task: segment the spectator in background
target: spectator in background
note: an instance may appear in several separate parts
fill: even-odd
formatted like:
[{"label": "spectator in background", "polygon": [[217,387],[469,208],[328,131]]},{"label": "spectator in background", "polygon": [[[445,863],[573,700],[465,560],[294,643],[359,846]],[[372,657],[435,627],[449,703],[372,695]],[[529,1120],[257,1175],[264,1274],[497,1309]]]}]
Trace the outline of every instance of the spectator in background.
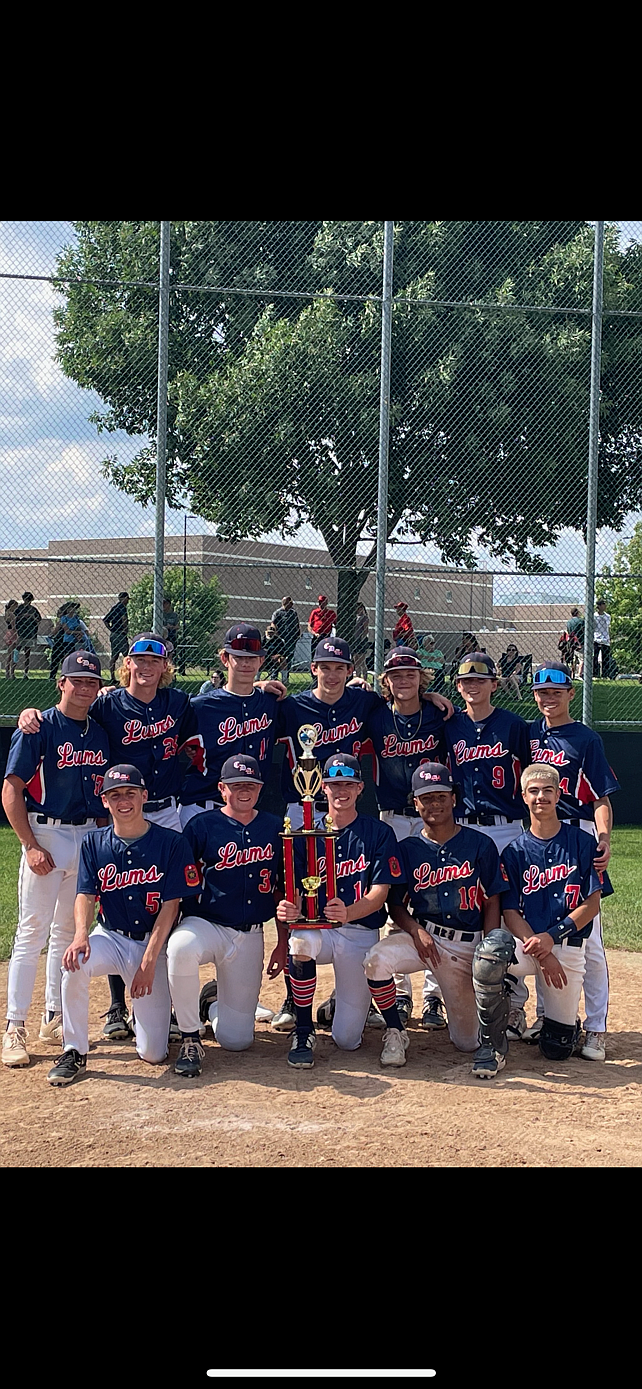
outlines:
[{"label": "spectator in background", "polygon": [[110,633],[111,655],[110,663],[112,683],[115,679],[115,669],[119,656],[127,656],[128,648],[128,614],[127,607],[129,600],[129,594],[124,591],[118,594],[118,600],[104,617],[104,622]]},{"label": "spectator in background", "polygon": [[601,674],[602,678],[609,678],[611,667],[611,643],[610,632],[611,616],[607,613],[605,600],[599,600],[596,605],[596,609],[594,617],[594,641],[593,674],[595,678]]},{"label": "spectator in background", "polygon": [[473,633],[464,631],[460,645],[456,648],[450,670],[450,681],[456,680],[456,675],[459,664],[465,655],[481,650],[478,638]]},{"label": "spectator in background", "polygon": [[215,670],[211,672],[210,676],[201,686],[199,690],[199,695],[204,695],[209,693],[213,690],[222,688],[223,684],[223,680],[221,674]]},{"label": "spectator in background", "polygon": [[73,607],[72,602],[64,602],[57,611],[55,623],[52,634],[50,661],[50,679],[54,681],[57,677],[58,669],[65,655],[69,653],[69,646],[65,647],[65,636],[67,632],[66,620]]},{"label": "spectator in background", "polygon": [[171,599],[164,597],[163,604],[163,620],[164,634],[174,650],[176,650],[178,639],[179,617],[173,609]]},{"label": "spectator in background", "polygon": [[4,615],[6,626],[5,640],[7,649],[5,669],[6,679],[15,679],[15,665],[14,656],[16,652],[18,637],[15,616],[15,611],[18,605],[16,600],[9,600],[4,609]]},{"label": "spectator in background", "polygon": [[327,606],[328,600],[326,595],[318,595],[318,606],[310,612],[307,628],[309,634],[319,640],[330,635],[336,623],[337,615],[335,611]]},{"label": "spectator in background", "polygon": [[367,655],[369,648],[369,620],[366,607],[362,602],[357,602],[354,637],[351,647],[351,653],[354,659],[355,674],[367,680]]},{"label": "spectator in background", "polygon": [[569,636],[575,636],[580,646],[583,648],[585,627],[584,618],[581,616],[577,607],[573,607],[567,625],[567,631]]},{"label": "spectator in background", "polygon": [[515,644],[509,644],[505,652],[501,655],[499,663],[499,686],[502,690],[513,692],[520,701],[521,699],[521,686],[524,677],[522,659]]},{"label": "spectator in background", "polygon": [[443,652],[436,648],[434,636],[428,633],[419,641],[418,654],[421,661],[422,668],[432,672],[431,689],[439,691],[444,686],[444,678],[445,658]]},{"label": "spectator in background", "polygon": [[276,624],[270,623],[267,627],[263,640],[263,644],[265,653],[264,666],[268,670],[270,679],[279,679],[279,674],[286,666],[287,662],[284,641],[277,628]]},{"label": "spectator in background", "polygon": [[24,663],[23,680],[28,678],[31,650],[37,645],[38,630],[42,619],[40,613],[33,605],[33,593],[25,592],[22,596],[22,602],[16,608],[14,614],[17,632],[17,647],[24,652]]},{"label": "spectator in background", "polygon": [[301,633],[299,617],[293,604],[291,596],[287,595],[282,598],[281,607],[275,610],[272,615],[272,621],[283,641],[286,659],[286,663],[282,673],[282,679],[287,683],[295,649]]},{"label": "spectator in background", "polygon": [[395,645],[408,646],[412,649],[416,649],[416,641],[412,622],[407,610],[409,606],[404,602],[399,601],[395,606],[395,610],[397,614],[397,621],[392,633],[392,638]]}]

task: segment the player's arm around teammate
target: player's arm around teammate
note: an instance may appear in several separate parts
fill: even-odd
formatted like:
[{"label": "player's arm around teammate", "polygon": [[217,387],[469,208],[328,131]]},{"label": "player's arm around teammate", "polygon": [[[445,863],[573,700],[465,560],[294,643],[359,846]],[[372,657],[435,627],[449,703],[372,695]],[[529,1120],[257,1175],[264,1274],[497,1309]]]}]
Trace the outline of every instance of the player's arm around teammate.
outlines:
[{"label": "player's arm around teammate", "polygon": [[[197,891],[200,879],[182,834],[146,821],[143,813],[147,792],[139,770],[129,763],[110,768],[103,781],[103,799],[112,816],[113,825],[88,835],[82,845],[75,913],[75,935],[63,958],[62,1006],[64,1055],[47,1077],[54,1087],[69,1084],[85,1069],[89,1047],[88,1028],[90,980],[93,976],[118,974],[129,988],[134,1002],[136,1048],[142,1060],[160,1065],[167,1053],[171,1007],[164,947],[177,915],[181,897]],[[89,933],[97,897],[100,902],[99,925],[90,937]]]},{"label": "player's arm around teammate", "polygon": [[[479,1044],[477,1013],[472,981],[473,954],[483,932],[495,931],[499,924],[501,879],[498,854],[489,840],[457,824],[453,816],[458,793],[448,769],[437,763],[424,763],[412,774],[415,803],[423,824],[422,834],[406,838],[400,846],[403,883],[393,885],[387,907],[399,931],[376,943],[366,955],[365,968],[371,993],[387,1024],[381,1059],[383,1065],[404,1066],[410,1038],[400,1022],[394,996],[393,973],[411,974],[431,967],[446,1000],[450,1038],[460,1051],[476,1052]],[[405,903],[413,907],[412,916]]]},{"label": "player's arm around teammate", "polygon": [[82,840],[105,814],[100,794],[103,773],[108,765],[108,739],[87,713],[100,687],[101,669],[98,657],[80,651],[65,658],[59,683],[60,703],[45,712],[36,734],[13,733],[3,788],[3,805],[11,826],[22,844],[18,889],[19,918],[8,975],[7,1030],[3,1038],[2,1059],[7,1066],[28,1065],[26,1018],[31,1003],[39,956],[49,937],[46,977],[45,1009],[39,1034],[43,1041],[59,1040],[61,1025],[60,971],[63,953],[73,937],[76,883]]},{"label": "player's arm around teammate", "polygon": [[[205,1052],[199,1037],[199,1023],[209,1017],[218,1043],[227,1050],[240,1051],[251,1046],[262,974],[264,946],[263,926],[274,915],[278,868],[280,860],[280,822],[276,816],[255,809],[263,784],[260,766],[254,758],[238,753],[224,762],[218,789],[224,804],[192,818],[185,827],[184,836],[201,871],[201,886],[196,898],[183,905],[183,915],[168,944],[168,964],[170,988],[182,1041],[174,1072],[187,1078],[200,1075]],[[215,962],[217,971],[217,998],[207,1007],[208,985],[199,1006],[199,965]]]},{"label": "player's arm around teammate", "polygon": [[[335,842],[337,873],[337,895],[326,900],[323,858],[319,863],[319,911],[332,926],[322,929],[295,927],[289,937],[289,968],[295,1018],[295,1028],[288,1057],[290,1066],[311,1068],[315,1041],[312,1013],[317,964],[333,964],[336,984],[336,1005],[332,1026],[332,1038],[341,1049],[354,1050],[360,1045],[371,996],[363,970],[364,955],[374,943],[385,918],[384,906],[391,881],[401,876],[396,841],[388,827],[372,817],[358,815],[357,802],[363,786],[359,759],[347,753],[337,753],[326,762],[323,774],[323,788],[328,800],[330,818],[339,834]],[[299,887],[307,871],[304,842],[295,840],[295,873]],[[299,909],[284,899],[277,906],[277,921],[284,925],[298,920]]]}]

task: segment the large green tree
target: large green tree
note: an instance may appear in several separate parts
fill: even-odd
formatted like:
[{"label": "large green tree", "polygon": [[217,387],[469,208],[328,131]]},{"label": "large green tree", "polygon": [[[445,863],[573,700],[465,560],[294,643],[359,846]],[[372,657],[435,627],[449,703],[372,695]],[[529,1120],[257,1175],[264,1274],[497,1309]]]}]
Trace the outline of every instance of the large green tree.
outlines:
[{"label": "large green tree", "polygon": [[[164,597],[169,598],[179,619],[179,639],[174,661],[193,666],[212,661],[218,647],[217,634],[226,611],[228,600],[215,576],[207,584],[194,569],[186,569],[184,593],[182,567],[164,570]],[[130,633],[153,630],[153,576],[149,573],[131,586],[128,613]],[[183,641],[183,597],[185,597],[185,637]]]},{"label": "large green tree", "polygon": [[[321,533],[338,573],[339,629],[350,636],[359,589],[374,563],[377,489],[383,223],[382,222],[172,222],[169,402],[169,501],[216,523],[220,535],[232,541],[276,531],[291,538],[309,524]],[[586,490],[593,229],[584,222],[407,222],[396,223],[388,536],[416,535],[437,545],[444,560],[474,567],[474,542],[529,571],[547,568],[537,549],[553,542],[563,527],[584,528]],[[157,279],[159,223],[77,223],[78,246],[59,258],[65,304],[56,313],[59,359],[68,375],[99,392],[107,408],[95,418],[100,430],[125,429],[151,438],[129,465],[110,456],[104,468],[115,485],[145,504],[154,500],[157,296],[152,284]],[[598,524],[616,525],[642,499],[642,332],[639,319],[609,318],[604,327]],[[606,236],[605,309],[642,309],[641,249],[621,252],[614,227]]]},{"label": "large green tree", "polygon": [[634,525],[633,536],[627,541],[621,541],[615,546],[613,567],[605,566],[596,584],[596,599],[606,599],[607,609],[611,616],[611,635],[612,653],[621,673],[642,673],[642,521]]}]

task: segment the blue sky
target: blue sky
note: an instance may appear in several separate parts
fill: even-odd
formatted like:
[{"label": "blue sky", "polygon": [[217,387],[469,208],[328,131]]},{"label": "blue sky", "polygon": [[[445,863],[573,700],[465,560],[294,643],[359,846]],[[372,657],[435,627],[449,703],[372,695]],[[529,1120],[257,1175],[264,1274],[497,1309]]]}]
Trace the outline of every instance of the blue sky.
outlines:
[{"label": "blue sky", "polygon": [[[99,437],[87,416],[102,404],[99,398],[69,382],[55,362],[52,310],[59,299],[50,285],[40,280],[0,280],[0,489],[5,501],[0,513],[0,549],[44,546],[49,539],[153,534],[154,515],[113,489],[100,474],[100,464],[106,453],[118,455],[120,461],[128,461],[144,441],[129,439],[124,433]],[[0,222],[0,272],[36,276],[54,273],[56,253],[73,239],[72,222]],[[498,601],[511,601],[513,594],[582,599],[576,580],[501,579],[496,586]],[[567,531],[545,555],[556,569],[584,571],[585,551],[581,536]],[[404,545],[393,552],[398,560],[437,562],[439,554],[430,547]],[[617,534],[602,530],[598,542],[598,566],[611,561]],[[622,244],[642,239],[642,222],[621,222]],[[182,514],[167,512],[167,531],[182,531]],[[320,545],[322,540],[310,529],[298,542]],[[214,529],[201,522],[189,522],[190,532]],[[636,517],[629,518],[623,534],[629,535]]]}]

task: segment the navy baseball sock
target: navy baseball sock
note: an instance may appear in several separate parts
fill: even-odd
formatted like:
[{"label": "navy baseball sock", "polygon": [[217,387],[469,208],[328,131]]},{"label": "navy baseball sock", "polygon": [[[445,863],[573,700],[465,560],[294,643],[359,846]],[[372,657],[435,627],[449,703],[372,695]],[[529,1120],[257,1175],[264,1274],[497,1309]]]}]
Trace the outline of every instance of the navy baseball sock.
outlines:
[{"label": "navy baseball sock", "polygon": [[289,964],[291,992],[295,1007],[297,1028],[313,1031],[312,1008],[313,1000],[316,987],[316,962],[312,960],[303,962],[290,958]]},{"label": "navy baseball sock", "polygon": [[111,999],[110,1007],[119,1006],[125,1007],[125,984],[120,975],[109,975],[108,980],[110,989]]},{"label": "navy baseball sock", "polygon": [[286,988],[286,996],[291,998],[292,994],[290,976],[289,963],[288,959],[284,968],[284,980]]},{"label": "navy baseball sock", "polygon": [[372,997],[383,1017],[387,1027],[397,1030],[403,1030],[396,1006],[396,988],[393,978],[382,981],[375,981],[368,978],[368,984]]}]

